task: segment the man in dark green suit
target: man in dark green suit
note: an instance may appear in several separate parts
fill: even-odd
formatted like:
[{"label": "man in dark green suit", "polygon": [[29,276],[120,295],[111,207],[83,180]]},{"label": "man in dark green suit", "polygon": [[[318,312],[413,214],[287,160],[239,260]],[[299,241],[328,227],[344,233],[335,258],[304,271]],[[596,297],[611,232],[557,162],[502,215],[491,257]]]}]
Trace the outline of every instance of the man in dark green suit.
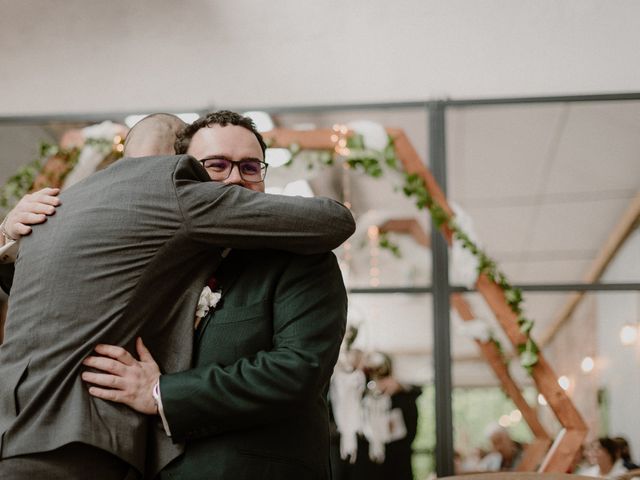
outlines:
[{"label": "man in dark green suit", "polygon": [[[86,372],[82,377],[95,385],[89,391],[98,397],[126,404],[143,413],[161,414],[166,429],[174,441],[186,443],[185,454],[170,464],[159,476],[163,479],[330,479],[328,416],[325,398],[328,384],[338,353],[346,322],[346,293],[337,261],[332,253],[305,256],[267,250],[253,252],[233,250],[215,275],[223,297],[213,310],[197,324],[193,370],[160,376],[160,372],[148,351],[138,342],[139,361],[119,347],[99,346],[97,352],[116,360],[92,357],[85,364],[107,372],[102,374]],[[244,163],[260,154],[242,146],[253,135],[244,129],[221,125],[213,118],[187,127],[180,142],[181,150],[201,160],[213,178],[262,191],[265,184],[251,180],[255,171]],[[151,392],[156,386],[156,400]]]}]

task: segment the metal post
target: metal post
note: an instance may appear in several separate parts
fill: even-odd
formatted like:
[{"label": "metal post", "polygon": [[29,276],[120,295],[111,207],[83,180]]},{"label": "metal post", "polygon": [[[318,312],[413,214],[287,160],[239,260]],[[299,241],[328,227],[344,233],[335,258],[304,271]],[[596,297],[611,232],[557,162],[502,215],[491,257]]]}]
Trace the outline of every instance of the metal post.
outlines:
[{"label": "metal post", "polygon": [[[453,460],[452,384],[451,377],[450,322],[450,290],[448,272],[448,249],[446,240],[432,223],[432,283],[433,287],[434,359],[435,404],[436,424],[436,471],[438,477],[454,475]],[[429,155],[430,167],[435,179],[446,195],[445,115],[445,105],[441,102],[435,102],[428,105],[429,135]]]}]

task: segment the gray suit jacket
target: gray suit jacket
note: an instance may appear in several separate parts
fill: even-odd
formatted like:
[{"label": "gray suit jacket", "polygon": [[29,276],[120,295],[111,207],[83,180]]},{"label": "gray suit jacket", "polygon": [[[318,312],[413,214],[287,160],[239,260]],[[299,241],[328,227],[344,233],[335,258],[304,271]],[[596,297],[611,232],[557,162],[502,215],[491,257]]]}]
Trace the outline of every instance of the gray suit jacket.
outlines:
[{"label": "gray suit jacket", "polygon": [[[81,363],[98,342],[121,345],[132,351],[135,338],[142,335],[164,372],[174,372],[190,368],[194,313],[201,288],[219,263],[223,246],[239,249],[270,248],[310,254],[335,248],[353,232],[354,224],[350,212],[334,200],[268,195],[211,181],[200,164],[187,155],[123,160],[63,192],[57,214],[22,241],[11,294],[4,343],[0,348],[0,458],[50,450],[71,442],[82,442],[110,451],[139,469],[154,472],[180,453],[180,446],[173,446],[157,423],[124,406],[92,398],[80,378]],[[149,441],[155,458],[145,458]]]}]

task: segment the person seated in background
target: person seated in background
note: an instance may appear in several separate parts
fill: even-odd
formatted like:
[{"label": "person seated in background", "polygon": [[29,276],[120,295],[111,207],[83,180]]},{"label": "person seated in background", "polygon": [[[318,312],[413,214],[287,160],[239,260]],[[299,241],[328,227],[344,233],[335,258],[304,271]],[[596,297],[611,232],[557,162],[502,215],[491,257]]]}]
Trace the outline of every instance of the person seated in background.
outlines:
[{"label": "person seated in background", "polygon": [[493,450],[486,456],[482,460],[480,464],[481,469],[487,471],[514,471],[521,462],[523,453],[523,444],[513,440],[506,429],[496,424],[492,424],[487,429],[487,436],[491,443]]},{"label": "person seated in background", "polygon": [[632,470],[640,468],[640,465],[632,461],[630,451],[630,447],[628,442],[625,438],[621,436],[613,437],[613,439],[617,444],[619,448],[620,456],[623,462],[624,467],[628,470]]},{"label": "person seated in background", "polygon": [[[481,447],[476,447],[466,454],[462,453],[461,454],[460,460],[455,471],[456,475],[466,473],[472,473],[486,470],[486,468],[482,468],[482,461],[487,456],[488,452]],[[455,465],[455,458],[454,463]]]},{"label": "person seated in background", "polygon": [[620,457],[620,450],[618,445],[613,439],[606,437],[601,437],[591,443],[587,450],[587,457],[593,466],[580,472],[582,475],[595,477],[614,478],[627,472]]}]

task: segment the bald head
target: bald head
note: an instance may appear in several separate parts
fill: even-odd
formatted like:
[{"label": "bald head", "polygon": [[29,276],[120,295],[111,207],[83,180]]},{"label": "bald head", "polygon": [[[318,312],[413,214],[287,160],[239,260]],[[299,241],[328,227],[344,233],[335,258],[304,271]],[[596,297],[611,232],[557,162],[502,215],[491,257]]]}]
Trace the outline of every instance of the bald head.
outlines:
[{"label": "bald head", "polygon": [[175,155],[174,144],[176,140],[177,132],[186,126],[186,123],[174,115],[163,113],[158,113],[147,116],[136,124],[129,132],[125,140],[123,153],[125,157],[135,157],[169,155]]}]

